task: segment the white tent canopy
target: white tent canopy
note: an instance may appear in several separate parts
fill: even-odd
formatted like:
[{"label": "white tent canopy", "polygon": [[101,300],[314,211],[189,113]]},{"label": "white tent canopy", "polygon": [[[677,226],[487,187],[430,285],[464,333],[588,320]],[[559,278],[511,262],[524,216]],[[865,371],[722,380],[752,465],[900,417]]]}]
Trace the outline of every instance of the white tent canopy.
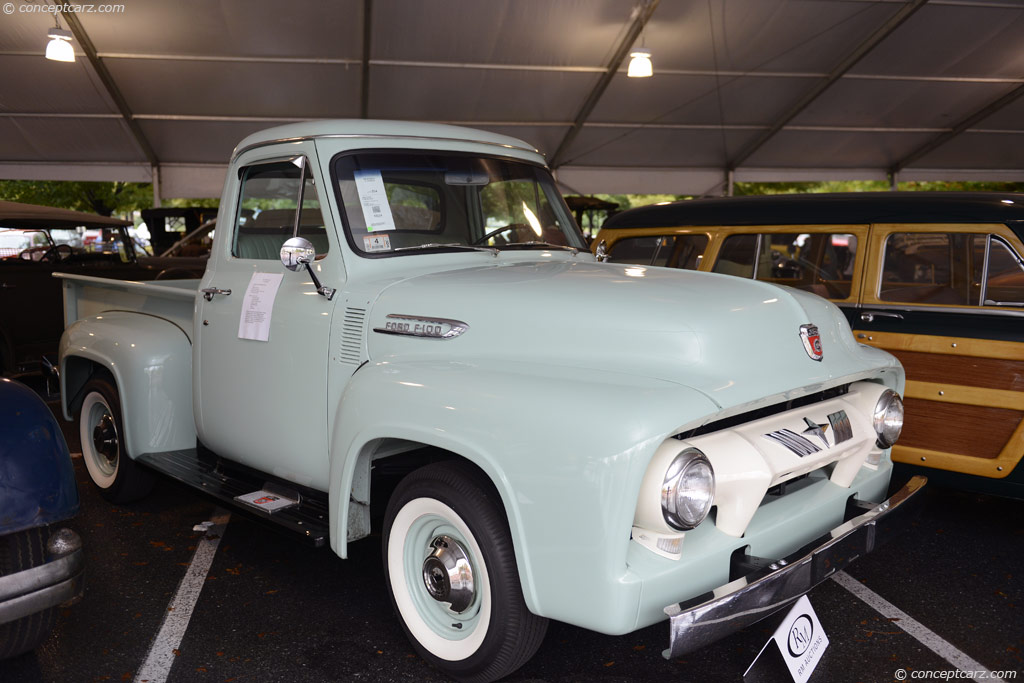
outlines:
[{"label": "white tent canopy", "polygon": [[[267,0],[122,0],[123,5],[65,6],[58,20],[73,32],[77,61],[72,64],[44,60],[47,30],[56,23],[44,0],[11,0],[0,20],[0,178],[158,181],[163,197],[217,196],[232,146],[252,131],[296,120],[332,118],[410,119],[467,125],[523,138],[545,153],[567,191],[721,194],[731,181],[795,181],[853,179],[1024,180],[1024,0],[354,0],[274,2]],[[628,50],[641,44],[652,51],[655,76],[647,79],[626,78]]]}]

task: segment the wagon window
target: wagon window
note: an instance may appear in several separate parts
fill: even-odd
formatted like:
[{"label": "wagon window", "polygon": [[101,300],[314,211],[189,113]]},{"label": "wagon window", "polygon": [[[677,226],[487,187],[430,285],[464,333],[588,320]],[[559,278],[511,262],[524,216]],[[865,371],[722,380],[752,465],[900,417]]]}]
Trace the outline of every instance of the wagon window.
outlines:
[{"label": "wagon window", "polygon": [[990,243],[984,305],[1024,306],[1024,260],[1006,243],[1000,239],[993,237]]},{"label": "wagon window", "polygon": [[703,234],[688,235],[636,237],[621,239],[614,244],[609,255],[609,261],[615,263],[671,267],[696,270],[708,242],[708,236]]},{"label": "wagon window", "polygon": [[888,237],[884,254],[879,300],[906,303],[944,305],[964,305],[977,304],[978,290],[968,275],[968,267],[975,263],[974,235],[950,233],[894,233]]},{"label": "wagon window", "polygon": [[793,232],[789,233],[764,233],[760,235],[733,235],[725,240],[714,270],[722,273],[753,277],[756,253],[756,279],[777,284],[789,286],[832,299],[847,299],[850,295],[858,243],[857,237],[853,234],[824,232],[820,233]]},{"label": "wagon window", "polygon": [[758,244],[758,235],[732,235],[725,239],[719,253],[718,258],[713,268],[713,272],[748,278],[752,278],[754,272],[755,256]]}]

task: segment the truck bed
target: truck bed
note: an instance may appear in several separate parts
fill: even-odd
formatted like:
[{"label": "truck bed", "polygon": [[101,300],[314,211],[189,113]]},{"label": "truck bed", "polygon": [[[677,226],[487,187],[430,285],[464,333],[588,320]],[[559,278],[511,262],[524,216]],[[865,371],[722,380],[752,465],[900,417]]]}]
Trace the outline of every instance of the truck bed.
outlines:
[{"label": "truck bed", "polygon": [[192,337],[193,314],[199,279],[150,282],[127,281],[55,272],[54,277],[63,280],[65,327],[80,319],[98,315],[111,311],[134,311],[163,318],[175,324],[183,330],[188,337]]}]

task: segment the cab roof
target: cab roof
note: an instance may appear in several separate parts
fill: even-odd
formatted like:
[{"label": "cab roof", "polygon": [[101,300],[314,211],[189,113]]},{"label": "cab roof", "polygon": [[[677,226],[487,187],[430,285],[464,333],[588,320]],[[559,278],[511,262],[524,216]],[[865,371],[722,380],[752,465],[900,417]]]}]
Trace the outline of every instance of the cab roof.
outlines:
[{"label": "cab roof", "polygon": [[417,138],[483,143],[540,154],[536,148],[525,141],[512,137],[465,127],[441,124],[386,120],[354,119],[327,120],[303,122],[274,127],[250,135],[242,140],[233,152],[233,157],[248,148],[278,141],[334,136]]}]

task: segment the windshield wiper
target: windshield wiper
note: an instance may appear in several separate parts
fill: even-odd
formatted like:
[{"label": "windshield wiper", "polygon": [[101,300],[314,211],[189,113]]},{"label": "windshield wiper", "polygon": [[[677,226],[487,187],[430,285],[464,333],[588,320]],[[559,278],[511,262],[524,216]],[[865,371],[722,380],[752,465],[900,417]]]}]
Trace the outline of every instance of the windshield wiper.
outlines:
[{"label": "windshield wiper", "polygon": [[489,252],[496,256],[499,252],[498,248],[463,244],[461,243],[428,243],[420,245],[396,248],[391,250],[395,252],[421,250],[440,248],[451,248],[478,251]]},{"label": "windshield wiper", "polygon": [[580,250],[576,247],[565,245],[559,245],[543,241],[527,241],[523,242],[513,242],[502,246],[506,248],[511,247],[528,247],[539,246],[547,248],[551,248],[567,250],[571,251],[574,255],[578,254]]}]

